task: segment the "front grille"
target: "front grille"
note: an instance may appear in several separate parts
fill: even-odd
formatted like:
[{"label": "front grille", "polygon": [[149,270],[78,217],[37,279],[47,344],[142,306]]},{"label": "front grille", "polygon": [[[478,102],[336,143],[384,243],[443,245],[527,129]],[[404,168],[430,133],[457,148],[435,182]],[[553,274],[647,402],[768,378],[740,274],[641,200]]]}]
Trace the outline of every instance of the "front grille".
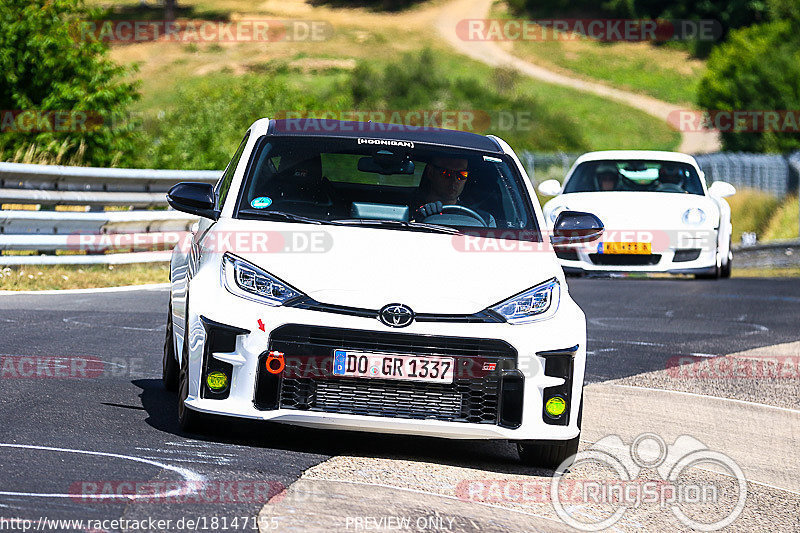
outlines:
[{"label": "front grille", "polygon": [[499,378],[494,376],[476,382],[457,380],[452,384],[442,384],[354,378],[310,379],[284,379],[281,387],[280,408],[372,416],[496,424],[498,412]]},{"label": "front grille", "polygon": [[[255,405],[259,409],[274,408],[411,419],[423,419],[475,423],[498,424],[503,373],[517,368],[517,351],[505,341],[352,330],[311,326],[287,325],[276,329],[271,335],[269,349],[284,352],[288,364],[276,388],[257,387]],[[411,355],[434,355],[454,357],[454,382],[449,384],[332,376],[332,353],[335,349],[358,350]],[[268,374],[260,363],[259,380]],[[267,390],[273,390],[274,400],[265,397]],[[487,362],[495,370],[483,371]],[[308,373],[306,367],[314,369]]]},{"label": "front grille", "polygon": [[589,257],[593,264],[607,266],[639,266],[654,265],[658,264],[661,258],[660,254],[595,254],[589,254]]},{"label": "front grille", "polygon": [[701,253],[702,249],[680,249],[675,251],[673,262],[685,262],[692,261],[698,259]]}]

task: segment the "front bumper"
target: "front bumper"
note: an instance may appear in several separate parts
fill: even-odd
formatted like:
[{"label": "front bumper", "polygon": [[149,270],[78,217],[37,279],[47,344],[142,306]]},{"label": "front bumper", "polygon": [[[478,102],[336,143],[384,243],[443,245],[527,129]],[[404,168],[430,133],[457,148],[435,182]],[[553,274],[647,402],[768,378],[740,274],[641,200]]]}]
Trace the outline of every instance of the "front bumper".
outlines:
[{"label": "front bumper", "polygon": [[[579,435],[577,420],[584,376],[586,345],[585,316],[563,289],[559,309],[553,317],[545,321],[513,326],[505,323],[416,322],[400,330],[386,326],[376,319],[285,307],[272,307],[237,297],[220,288],[208,290],[214,279],[205,279],[203,273],[191,281],[189,363],[190,388],[186,404],[192,409],[206,413],[285,423],[309,427],[405,434],[464,439],[567,440]],[[266,407],[257,401],[264,391],[258,391],[260,377],[264,376],[264,357],[273,347],[277,332],[296,326],[329,329],[333,331],[372,333],[378,338],[397,333],[420,339],[487,339],[507,344],[516,352],[513,373],[520,376],[524,391],[520,400],[522,409],[519,427],[505,427],[499,423],[452,421],[421,417],[418,413],[396,416],[377,416],[309,409],[287,408],[281,394],[276,405]],[[536,353],[557,351],[578,346],[572,357],[568,395],[568,420],[565,426],[546,422],[543,411],[545,389],[565,385],[565,379],[553,376],[546,363],[547,358]],[[230,387],[223,396],[210,395],[201,382],[210,360],[230,370]],[[208,323],[215,323],[250,332],[236,335],[224,352],[210,352],[206,348]],[[347,378],[366,388],[373,379]],[[405,349],[385,348],[386,353],[410,354]],[[341,379],[328,376],[327,383],[341,383]],[[409,402],[400,390],[399,402]]]},{"label": "front bumper", "polygon": [[712,274],[718,265],[716,238],[715,232],[713,237],[707,236],[701,239],[689,240],[680,246],[661,246],[654,242],[652,254],[613,254],[601,253],[598,245],[586,246],[560,247],[555,250],[559,262],[566,273],[621,272],[661,273],[674,274]]}]

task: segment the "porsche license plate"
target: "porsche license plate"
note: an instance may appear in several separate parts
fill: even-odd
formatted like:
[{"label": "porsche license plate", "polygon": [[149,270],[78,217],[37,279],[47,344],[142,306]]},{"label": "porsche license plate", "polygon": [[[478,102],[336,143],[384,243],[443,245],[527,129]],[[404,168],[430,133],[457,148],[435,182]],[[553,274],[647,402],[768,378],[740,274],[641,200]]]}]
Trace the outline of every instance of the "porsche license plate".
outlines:
[{"label": "porsche license plate", "polygon": [[651,254],[651,243],[641,242],[604,242],[602,245],[602,253],[607,254],[636,254],[647,255]]},{"label": "porsche license plate", "polygon": [[332,371],[334,376],[347,377],[388,379],[442,383],[453,383],[454,359],[445,357],[400,355],[342,350],[334,350]]}]

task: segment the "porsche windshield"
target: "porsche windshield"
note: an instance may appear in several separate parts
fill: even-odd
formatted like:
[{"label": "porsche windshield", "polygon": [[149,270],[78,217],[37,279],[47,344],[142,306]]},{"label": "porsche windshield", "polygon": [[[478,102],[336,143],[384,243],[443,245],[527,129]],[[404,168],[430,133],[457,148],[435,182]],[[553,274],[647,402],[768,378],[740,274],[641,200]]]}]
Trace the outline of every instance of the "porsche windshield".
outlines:
[{"label": "porsche windshield", "polygon": [[603,160],[583,163],[577,167],[565,187],[564,193],[618,191],[681,193],[704,195],[703,188],[695,168],[689,164],[669,161],[643,160]]},{"label": "porsche windshield", "polygon": [[290,137],[264,137],[255,151],[239,199],[236,217],[299,222],[354,225],[452,233],[463,231],[486,235],[499,230],[516,230],[526,240],[538,240],[539,236],[529,196],[513,163],[503,155],[401,142],[393,144],[360,144],[353,138]]}]

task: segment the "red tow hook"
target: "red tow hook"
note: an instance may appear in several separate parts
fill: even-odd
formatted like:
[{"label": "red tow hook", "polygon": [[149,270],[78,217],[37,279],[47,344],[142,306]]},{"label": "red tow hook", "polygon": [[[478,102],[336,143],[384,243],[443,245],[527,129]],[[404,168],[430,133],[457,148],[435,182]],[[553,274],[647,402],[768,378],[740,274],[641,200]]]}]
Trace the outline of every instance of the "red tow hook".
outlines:
[{"label": "red tow hook", "polygon": [[266,367],[267,371],[273,374],[279,374],[284,370],[285,366],[284,353],[277,351],[270,351],[266,360]]}]

